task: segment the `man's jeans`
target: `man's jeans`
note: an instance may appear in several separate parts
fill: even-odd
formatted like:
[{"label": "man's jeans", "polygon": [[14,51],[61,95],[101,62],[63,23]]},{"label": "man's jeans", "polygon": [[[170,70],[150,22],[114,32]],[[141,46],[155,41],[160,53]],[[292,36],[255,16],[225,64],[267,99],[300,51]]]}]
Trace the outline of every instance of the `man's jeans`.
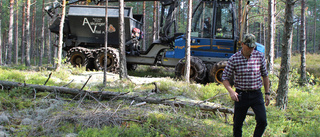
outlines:
[{"label": "man's jeans", "polygon": [[234,136],[237,137],[241,137],[242,135],[242,130],[243,122],[246,116],[247,112],[250,106],[252,108],[255,114],[255,119],[257,123],[254,133],[254,137],[260,137],[262,136],[267,125],[266,112],[263,96],[261,90],[261,89],[254,91],[242,91],[237,89],[236,91],[239,95],[239,102],[235,102],[234,115],[234,124],[233,128]]}]

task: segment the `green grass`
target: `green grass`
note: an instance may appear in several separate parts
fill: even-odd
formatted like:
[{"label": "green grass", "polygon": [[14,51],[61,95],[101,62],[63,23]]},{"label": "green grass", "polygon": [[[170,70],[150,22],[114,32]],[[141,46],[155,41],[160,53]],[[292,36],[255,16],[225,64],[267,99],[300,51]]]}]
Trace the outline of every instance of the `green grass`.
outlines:
[{"label": "green grass", "polygon": [[[316,78],[320,78],[320,63],[319,65],[320,59],[320,54],[306,54],[306,66],[307,72],[309,72],[312,76],[313,74]],[[294,68],[298,69],[300,72],[301,60],[301,55],[299,54],[297,54],[291,57],[291,67]],[[274,62],[280,66],[281,60],[281,58],[277,58]]]}]

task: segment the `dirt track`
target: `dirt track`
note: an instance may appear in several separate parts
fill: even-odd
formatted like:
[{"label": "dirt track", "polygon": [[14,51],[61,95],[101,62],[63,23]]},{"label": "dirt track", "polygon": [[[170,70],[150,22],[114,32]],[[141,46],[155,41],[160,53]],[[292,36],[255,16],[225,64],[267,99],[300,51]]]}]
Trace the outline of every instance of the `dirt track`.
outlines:
[{"label": "dirt track", "polygon": [[[103,72],[85,72],[85,73],[78,75],[74,75],[70,77],[69,78],[70,82],[72,80],[74,80],[73,83],[85,83],[90,76],[91,74],[92,76],[87,84],[89,85],[98,84],[103,82]],[[167,78],[157,78],[139,77],[129,76],[130,79],[133,83],[138,84],[151,83],[155,81],[165,80]],[[114,81],[119,79],[119,74],[109,73],[107,73],[107,81]]]}]

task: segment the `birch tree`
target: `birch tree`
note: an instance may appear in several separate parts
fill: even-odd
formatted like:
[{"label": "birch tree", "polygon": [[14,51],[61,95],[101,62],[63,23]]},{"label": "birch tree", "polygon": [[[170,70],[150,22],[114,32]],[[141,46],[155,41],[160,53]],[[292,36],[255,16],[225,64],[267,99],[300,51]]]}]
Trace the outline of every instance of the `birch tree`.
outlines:
[{"label": "birch tree", "polygon": [[41,36],[41,40],[40,51],[39,64],[37,65],[42,66],[43,52],[44,54],[45,39],[44,41],[45,37],[45,11],[44,13],[45,3],[44,5],[45,1],[46,0],[42,0],[42,25]]},{"label": "birch tree", "polygon": [[192,0],[188,0],[188,14],[187,31],[186,35],[187,35],[186,39],[185,58],[186,58],[185,71],[184,70],[185,74],[184,73],[185,80],[188,84],[189,83],[190,75],[190,65],[191,67],[190,61],[191,57],[190,54],[191,48],[190,50],[191,36],[191,29],[192,13]]},{"label": "birch tree", "polygon": [[306,25],[305,8],[306,8],[305,4],[305,0],[301,0],[301,25],[300,32],[301,30],[300,37],[300,46],[301,50],[300,48],[301,56],[301,61],[300,70],[301,68],[300,79],[301,85],[305,85],[307,83],[306,74]]},{"label": "birch tree", "polygon": [[125,43],[124,26],[124,0],[119,0],[119,36],[120,40],[119,41],[120,63],[120,71],[119,76],[120,74],[120,79],[126,79],[128,78],[127,71],[126,58],[125,47]]},{"label": "birch tree", "polygon": [[275,7],[274,2],[276,1],[272,0],[269,0],[268,5],[268,30],[266,46],[266,54],[265,52],[267,63],[267,68],[268,72],[272,73],[273,69],[274,59],[274,37],[275,27],[274,18],[275,20],[274,11]]},{"label": "birch tree", "polygon": [[108,61],[107,55],[108,35],[108,1],[106,1],[105,4],[105,44],[104,42],[105,46],[105,50],[104,63],[104,75],[103,84],[106,88],[107,78],[107,73],[106,75],[107,69],[107,59]]},{"label": "birch tree", "polygon": [[31,0],[27,0],[27,5],[26,20],[26,55],[25,53],[26,61],[25,59],[26,66],[30,66],[31,65],[30,60],[30,45],[31,47],[30,43],[31,45],[30,41],[31,43],[30,32],[30,12],[31,4]]},{"label": "birch tree", "polygon": [[63,30],[65,18],[66,8],[66,0],[63,0],[62,7],[62,12],[60,24],[59,35],[59,39],[57,60],[58,60],[56,64],[56,71],[59,71],[61,66],[62,54],[63,37]]},{"label": "birch tree", "polygon": [[12,55],[13,39],[13,32],[14,24],[13,26],[14,21],[13,23],[14,17],[14,0],[10,0],[9,5],[10,10],[9,17],[9,25],[8,40],[7,46],[6,50],[7,48],[6,54],[7,52],[7,57],[6,64],[11,64],[12,60]]},{"label": "birch tree", "polygon": [[291,55],[292,37],[293,27],[294,19],[293,21],[294,10],[295,0],[286,0],[285,15],[284,33],[282,41],[282,50],[281,63],[281,67],[279,81],[277,92],[276,101],[276,106],[280,108],[281,109],[286,109],[288,101],[288,91],[289,79],[290,63]]}]

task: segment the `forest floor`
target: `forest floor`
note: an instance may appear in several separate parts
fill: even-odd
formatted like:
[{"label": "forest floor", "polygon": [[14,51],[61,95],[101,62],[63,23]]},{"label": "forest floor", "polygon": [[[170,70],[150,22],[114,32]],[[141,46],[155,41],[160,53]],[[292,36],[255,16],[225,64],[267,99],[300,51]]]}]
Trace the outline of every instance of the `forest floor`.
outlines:
[{"label": "forest floor", "polygon": [[[79,136],[83,137],[102,136],[143,137],[166,136],[232,136],[232,121],[233,114],[224,113],[219,111],[208,112],[189,106],[178,106],[159,104],[154,104],[138,101],[134,99],[120,99],[117,97],[105,100],[93,97],[92,94],[67,95],[60,92],[43,92],[28,88],[7,88],[0,85],[0,137],[9,136],[61,136],[74,137]],[[174,79],[174,68],[150,67],[139,67],[136,71],[128,72],[130,80],[119,80],[119,74],[107,73],[107,86],[101,91],[108,91],[145,98],[156,98],[173,101],[178,100],[196,101],[220,104],[227,108],[233,108],[233,103],[224,87],[213,83],[205,84],[188,83]],[[280,110],[275,106],[277,85],[279,81],[277,75],[270,75],[270,80],[272,84],[271,104],[267,108],[268,126],[263,136],[320,136],[320,130],[319,118],[320,112],[320,89],[318,75],[313,81],[317,82],[303,87],[298,84],[298,70],[294,68],[290,75],[290,79],[288,97],[289,102],[286,110]],[[85,87],[85,90],[100,91],[103,78],[103,72],[87,71],[79,71],[75,73],[76,69],[68,68],[60,72],[53,72],[51,79],[47,83],[48,86],[61,86],[73,81],[68,87],[70,88],[79,89],[84,85],[90,76],[92,76]],[[32,69],[5,67],[0,67],[0,80],[42,85],[48,78],[48,76],[52,71],[44,69],[36,70]],[[254,116],[247,116],[246,121],[243,127],[243,136],[252,136],[253,131],[256,124]],[[155,86],[147,83],[158,83],[159,94],[154,92]],[[320,70],[320,68],[313,68],[316,70]]]}]

